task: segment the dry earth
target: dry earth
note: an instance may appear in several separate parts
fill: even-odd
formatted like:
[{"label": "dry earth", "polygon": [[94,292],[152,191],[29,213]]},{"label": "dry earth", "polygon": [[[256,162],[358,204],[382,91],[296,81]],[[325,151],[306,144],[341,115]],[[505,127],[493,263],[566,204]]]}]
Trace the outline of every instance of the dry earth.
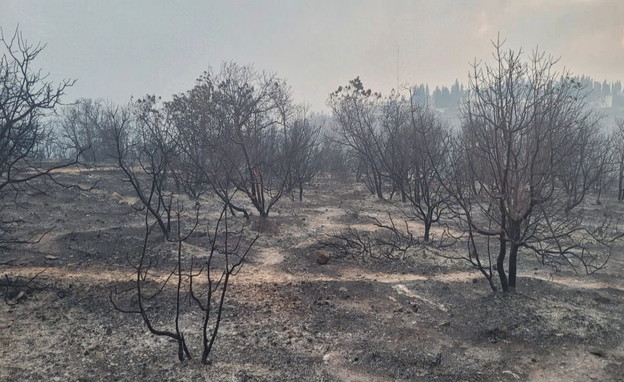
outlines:
[{"label": "dry earth", "polygon": [[6,213],[22,217],[21,234],[33,237],[52,228],[39,244],[0,248],[0,276],[24,280],[39,274],[28,288],[3,288],[0,309],[0,381],[180,381],[624,381],[623,308],[624,283],[620,276],[624,268],[624,255],[619,247],[609,267],[598,275],[584,276],[562,273],[553,276],[529,259],[522,260],[518,294],[507,295],[491,293],[483,277],[463,264],[417,254],[402,261],[364,261],[328,253],[328,264],[316,263],[326,236],[350,225],[363,230],[374,229],[366,215],[384,216],[393,206],[375,200],[358,186],[326,181],[308,190],[303,203],[283,199],[266,222],[254,217],[246,229],[263,231],[242,270],[233,280],[211,365],[199,364],[199,314],[185,303],[182,325],[195,328],[186,334],[195,356],[190,362],[178,363],[176,345],[167,339],[150,335],[139,317],[116,312],[109,301],[109,292],[133,279],[126,257],[138,253],[141,243],[141,214],[134,211],[132,193],[114,170],[103,170],[87,173],[66,173],[66,178],[101,179],[100,189],[90,192],[52,188],[45,194],[33,190],[19,200],[21,207],[11,207]]}]

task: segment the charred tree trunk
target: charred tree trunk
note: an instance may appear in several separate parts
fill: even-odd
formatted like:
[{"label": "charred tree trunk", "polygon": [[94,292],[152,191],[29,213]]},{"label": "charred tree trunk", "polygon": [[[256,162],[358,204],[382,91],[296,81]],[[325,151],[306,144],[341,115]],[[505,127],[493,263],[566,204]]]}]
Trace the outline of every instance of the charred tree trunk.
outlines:
[{"label": "charred tree trunk", "polygon": [[509,285],[507,276],[505,272],[505,261],[507,250],[507,244],[503,234],[502,233],[499,240],[500,244],[499,253],[497,259],[497,270],[501,284],[503,292],[509,292]]},{"label": "charred tree trunk", "polygon": [[431,218],[427,218],[424,222],[424,234],[423,241],[425,242],[429,242],[430,238],[430,231],[432,224],[432,220]]},{"label": "charred tree trunk", "polygon": [[512,243],[510,248],[509,267],[509,290],[514,291],[516,287],[517,273],[517,258],[519,246]]},{"label": "charred tree trunk", "polygon": [[375,186],[376,195],[378,199],[384,199],[382,186],[383,182],[381,175],[377,170],[373,169],[373,171]]}]

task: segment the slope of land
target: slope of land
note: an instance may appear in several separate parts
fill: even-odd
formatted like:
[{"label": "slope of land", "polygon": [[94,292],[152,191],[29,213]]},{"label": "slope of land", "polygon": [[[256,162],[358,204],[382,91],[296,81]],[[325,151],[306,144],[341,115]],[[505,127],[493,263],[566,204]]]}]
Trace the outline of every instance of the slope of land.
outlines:
[{"label": "slope of land", "polygon": [[[268,381],[624,381],[624,283],[620,275],[624,268],[624,255],[618,247],[608,268],[593,277],[562,273],[552,275],[531,259],[522,260],[518,294],[493,294],[482,277],[464,263],[449,261],[416,251],[405,259],[392,261],[340,256],[323,245],[328,236],[350,226],[366,231],[375,229],[368,216],[384,217],[394,206],[371,197],[358,185],[324,181],[307,191],[303,203],[284,198],[266,220],[253,217],[251,223],[238,222],[262,233],[240,273],[233,279],[219,336],[208,367],[198,363],[200,315],[185,302],[182,325],[196,329],[185,333],[195,357],[191,362],[178,363],[176,343],[151,335],[139,317],[116,312],[109,300],[110,292],[128,285],[134,277],[126,259],[141,249],[143,215],[132,208],[136,200],[114,169],[88,173],[92,180],[101,179],[99,190],[88,192],[51,188],[46,194],[33,191],[4,212],[22,219],[20,233],[31,238],[51,229],[38,244],[0,248],[0,276],[27,281],[38,274],[27,288],[1,288],[6,302],[0,303],[0,381],[151,381],[155,380]],[[321,252],[330,259],[324,265],[317,261]],[[86,175],[67,173],[68,178]]]}]

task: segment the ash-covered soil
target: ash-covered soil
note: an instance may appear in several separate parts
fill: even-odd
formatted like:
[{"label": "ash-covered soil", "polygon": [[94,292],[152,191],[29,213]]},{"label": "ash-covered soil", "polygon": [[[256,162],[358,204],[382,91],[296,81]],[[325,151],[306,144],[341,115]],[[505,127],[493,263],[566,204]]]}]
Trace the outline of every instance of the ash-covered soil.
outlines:
[{"label": "ash-covered soil", "polygon": [[[330,235],[350,226],[364,231],[376,229],[369,214],[381,219],[395,207],[368,195],[361,186],[326,180],[306,191],[303,203],[285,198],[277,204],[268,219],[231,219],[249,233],[262,233],[239,274],[231,282],[221,327],[209,366],[199,363],[201,314],[186,301],[182,306],[182,323],[194,359],[178,363],[176,344],[165,338],[151,335],[139,317],[115,311],[109,299],[112,290],[130,287],[135,274],[127,261],[141,249],[143,214],[132,209],[137,200],[115,170],[100,170],[87,173],[68,173],[63,176],[100,181],[99,189],[89,192],[48,187],[46,194],[32,189],[2,213],[6,216],[21,218],[20,236],[35,238],[50,230],[37,244],[0,247],[0,274],[5,280],[30,282],[27,288],[2,287],[0,309],[0,381],[480,381],[624,381],[624,312],[623,249],[617,248],[608,267],[596,276],[581,276],[563,272],[553,275],[530,258],[522,260],[517,294],[492,293],[483,277],[465,264],[416,251],[402,260],[356,258],[339,255],[324,245]],[[156,318],[158,324],[171,328],[171,321],[164,313]],[[218,207],[208,205],[204,218],[209,221]],[[192,237],[188,247],[198,248],[203,239]],[[170,300],[174,296],[166,290],[161,297]]]}]

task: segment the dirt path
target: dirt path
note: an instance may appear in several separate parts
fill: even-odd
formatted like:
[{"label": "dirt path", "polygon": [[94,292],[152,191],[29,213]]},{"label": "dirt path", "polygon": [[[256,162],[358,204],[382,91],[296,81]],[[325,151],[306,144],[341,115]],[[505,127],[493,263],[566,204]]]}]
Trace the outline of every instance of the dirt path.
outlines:
[{"label": "dirt path", "polygon": [[[255,264],[245,264],[242,270],[232,282],[244,284],[272,283],[281,284],[304,281],[309,282],[350,282],[361,281],[391,284],[400,284],[412,282],[433,280],[443,282],[466,283],[482,278],[481,274],[476,271],[461,271],[428,275],[412,274],[392,274],[373,271],[357,267],[343,267],[339,269],[337,274],[331,274],[300,272],[286,272],[279,267],[285,259],[285,255],[278,249],[265,249],[260,250]],[[47,267],[39,266],[0,266],[0,274],[12,274],[28,278],[36,276],[57,281],[77,281],[86,284],[104,284],[112,282],[121,282],[134,280],[134,274],[126,267],[121,267],[115,271],[107,268],[97,269],[72,266],[58,267],[51,265]],[[588,279],[587,277],[552,277],[546,274],[533,274],[520,273],[518,277],[548,281],[553,283],[570,287],[589,289],[604,289],[609,288],[624,292],[624,281],[615,283]],[[162,273],[156,279],[165,279],[169,274]],[[150,275],[156,276],[157,272]]]}]

